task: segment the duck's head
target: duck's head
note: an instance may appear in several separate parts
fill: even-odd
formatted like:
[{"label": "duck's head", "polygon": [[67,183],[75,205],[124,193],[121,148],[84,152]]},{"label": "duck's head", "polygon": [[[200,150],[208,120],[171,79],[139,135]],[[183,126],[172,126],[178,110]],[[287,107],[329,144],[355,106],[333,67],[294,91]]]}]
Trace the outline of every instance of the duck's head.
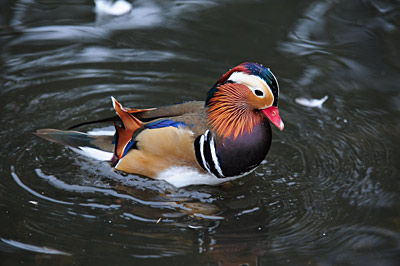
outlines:
[{"label": "duck's head", "polygon": [[[281,130],[284,130],[284,125],[279,115],[278,107],[279,87],[277,80],[271,71],[260,64],[247,62],[234,67],[222,76],[213,87],[209,90],[206,101],[206,105],[208,108],[208,115],[212,126],[223,135],[229,135],[221,132],[227,132],[231,128],[239,126],[241,130],[236,130],[235,137],[246,129],[252,131],[252,126],[256,123],[260,113],[264,114],[271,122]],[[242,116],[242,121],[238,118]],[[231,125],[237,123],[239,125]]]}]

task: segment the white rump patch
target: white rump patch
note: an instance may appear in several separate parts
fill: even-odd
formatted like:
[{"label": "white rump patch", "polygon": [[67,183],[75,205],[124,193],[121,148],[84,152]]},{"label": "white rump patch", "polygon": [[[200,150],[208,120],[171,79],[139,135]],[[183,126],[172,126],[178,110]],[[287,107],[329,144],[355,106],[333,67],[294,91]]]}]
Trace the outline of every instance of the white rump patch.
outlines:
[{"label": "white rump patch", "polygon": [[93,148],[89,147],[83,147],[79,146],[79,148],[68,147],[70,148],[75,152],[82,155],[98,160],[104,161],[108,161],[112,159],[113,154],[112,152],[108,152]]},{"label": "white rump patch", "polygon": [[115,133],[115,127],[113,126],[111,126],[109,127],[97,129],[94,129],[90,131],[87,132],[88,135],[95,136],[113,136]]}]

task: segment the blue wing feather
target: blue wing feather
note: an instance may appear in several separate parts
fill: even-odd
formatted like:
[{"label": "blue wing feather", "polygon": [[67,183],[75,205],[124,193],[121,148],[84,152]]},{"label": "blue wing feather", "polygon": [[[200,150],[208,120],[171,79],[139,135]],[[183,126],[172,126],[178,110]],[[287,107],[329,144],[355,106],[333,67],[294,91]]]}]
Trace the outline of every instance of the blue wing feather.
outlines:
[{"label": "blue wing feather", "polygon": [[179,127],[187,127],[187,124],[183,122],[171,120],[172,119],[163,119],[147,124],[145,127],[148,129],[154,129],[166,127],[170,127],[170,126],[178,128]]},{"label": "blue wing feather", "polygon": [[132,140],[129,142],[128,143],[121,158],[124,157],[131,148],[136,146],[137,142],[138,141],[132,141]]}]

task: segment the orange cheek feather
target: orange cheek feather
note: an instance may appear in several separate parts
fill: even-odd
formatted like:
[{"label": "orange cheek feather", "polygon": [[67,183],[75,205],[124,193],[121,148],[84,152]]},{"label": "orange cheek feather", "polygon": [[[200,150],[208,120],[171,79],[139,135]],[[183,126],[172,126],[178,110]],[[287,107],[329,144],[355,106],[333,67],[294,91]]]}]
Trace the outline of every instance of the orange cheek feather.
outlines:
[{"label": "orange cheek feather", "polygon": [[252,93],[249,93],[247,101],[249,102],[250,107],[251,107],[258,110],[263,109],[267,106],[271,106],[273,103],[273,99],[274,99],[272,95],[268,90],[267,92],[267,96],[262,98],[256,96]]},{"label": "orange cheek feather", "polygon": [[[232,84],[227,83],[219,87],[219,91],[215,92],[213,99],[209,100],[211,104],[208,110],[208,119],[210,120],[210,124],[217,133],[220,136],[225,138],[233,135],[234,139],[235,139],[245,131],[252,132],[254,126],[258,124],[261,120],[260,116],[255,115],[253,111],[253,101],[259,105],[262,102],[258,102],[258,97],[254,96],[256,98],[251,100],[252,91],[246,86],[238,83]],[[265,103],[261,104],[264,108]]]}]

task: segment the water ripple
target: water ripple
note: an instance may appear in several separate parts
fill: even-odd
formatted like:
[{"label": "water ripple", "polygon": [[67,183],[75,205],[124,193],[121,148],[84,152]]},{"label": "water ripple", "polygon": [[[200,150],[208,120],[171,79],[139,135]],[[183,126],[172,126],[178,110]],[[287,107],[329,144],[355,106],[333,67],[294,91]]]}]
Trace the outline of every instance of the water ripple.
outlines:
[{"label": "water ripple", "polygon": [[[82,6],[80,20],[70,18],[71,5],[44,6],[25,1],[16,2],[11,27],[0,34],[5,44],[1,54],[1,97],[7,100],[2,105],[2,163],[0,167],[4,175],[0,184],[2,228],[0,250],[24,250],[49,256],[71,257],[70,263],[90,264],[110,258],[118,264],[117,258],[136,258],[140,263],[160,262],[174,264],[186,259],[204,264],[222,263],[264,265],[283,265],[381,264],[398,265],[399,238],[397,165],[398,111],[398,22],[399,6],[389,1],[368,0],[353,2],[321,0],[296,4],[297,12],[278,2],[268,3],[268,7],[289,12],[279,18],[289,20],[279,28],[268,20],[254,12],[254,6],[263,3],[219,3],[212,1],[134,1],[134,13],[119,17],[95,17],[92,2]],[[31,133],[42,127],[66,128],[81,122],[108,117],[114,113],[109,99],[112,94],[131,107],[152,107],[192,99],[202,100],[218,74],[238,60],[254,58],[272,62],[281,84],[280,109],[287,128],[282,133],[273,128],[274,137],[271,150],[262,165],[251,175],[219,187],[200,186],[177,189],[162,181],[114,172],[109,164],[81,157],[68,149],[36,138]],[[315,109],[298,105],[294,100],[299,97],[320,98],[330,96],[322,108]],[[239,31],[246,32],[246,38],[236,38]],[[95,125],[81,130],[102,129]],[[242,18],[247,11],[254,19]],[[262,26],[262,31],[247,31]],[[38,21],[31,14],[44,17]]]},{"label": "water ripple", "polygon": [[14,240],[11,240],[0,238],[0,245],[0,249],[4,250],[4,247],[1,247],[5,244],[9,245],[11,247],[24,250],[40,253],[46,254],[59,255],[65,255],[70,256],[71,254],[54,249],[46,247],[42,247],[28,244],[19,242]]}]

